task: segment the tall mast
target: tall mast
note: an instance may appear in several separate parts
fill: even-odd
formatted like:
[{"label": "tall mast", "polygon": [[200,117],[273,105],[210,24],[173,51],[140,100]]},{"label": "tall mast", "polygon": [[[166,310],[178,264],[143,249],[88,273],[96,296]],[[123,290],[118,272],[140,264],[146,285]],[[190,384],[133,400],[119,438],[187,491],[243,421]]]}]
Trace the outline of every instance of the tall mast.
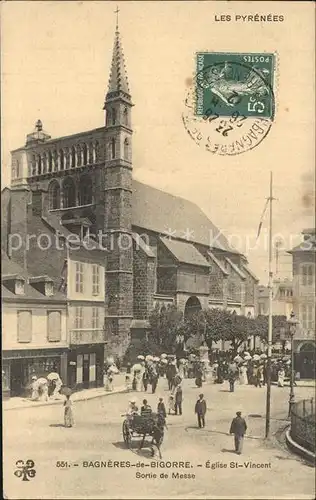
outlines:
[{"label": "tall mast", "polygon": [[270,172],[270,191],[268,201],[269,199],[269,278],[268,282],[269,300],[268,332],[268,341],[267,364],[267,382],[266,405],[266,426],[265,435],[266,439],[269,435],[270,429],[270,420],[271,386],[271,365],[272,343],[272,326],[273,292],[273,277],[272,262],[273,258],[272,239],[273,208],[273,179],[272,172]]}]

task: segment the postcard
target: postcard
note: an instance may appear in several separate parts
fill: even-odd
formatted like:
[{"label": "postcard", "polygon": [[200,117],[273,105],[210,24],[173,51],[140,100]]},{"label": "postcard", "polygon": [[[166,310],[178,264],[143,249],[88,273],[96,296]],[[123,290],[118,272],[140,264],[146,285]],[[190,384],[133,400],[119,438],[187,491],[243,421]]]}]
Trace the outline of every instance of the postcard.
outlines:
[{"label": "postcard", "polygon": [[2,157],[1,226],[2,291],[2,340],[3,498],[14,499],[315,499],[315,154],[315,10],[312,2],[256,1],[161,1],[45,1],[1,2]]}]

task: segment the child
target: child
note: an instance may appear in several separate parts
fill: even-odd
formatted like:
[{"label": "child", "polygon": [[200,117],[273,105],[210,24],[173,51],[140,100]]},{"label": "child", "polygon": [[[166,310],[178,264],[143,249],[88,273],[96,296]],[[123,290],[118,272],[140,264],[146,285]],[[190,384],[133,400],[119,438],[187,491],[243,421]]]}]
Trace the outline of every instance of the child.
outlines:
[{"label": "child", "polygon": [[128,374],[126,374],[125,379],[125,386],[127,391],[131,391],[132,389],[131,376]]},{"label": "child", "polygon": [[67,395],[64,404],[64,421],[65,427],[72,427],[74,424],[73,412],[72,407],[72,402],[70,399],[70,395]]},{"label": "child", "polygon": [[175,402],[174,397],[175,396],[171,395],[170,394],[168,402],[169,406],[168,413],[170,416],[171,412],[175,412]]}]

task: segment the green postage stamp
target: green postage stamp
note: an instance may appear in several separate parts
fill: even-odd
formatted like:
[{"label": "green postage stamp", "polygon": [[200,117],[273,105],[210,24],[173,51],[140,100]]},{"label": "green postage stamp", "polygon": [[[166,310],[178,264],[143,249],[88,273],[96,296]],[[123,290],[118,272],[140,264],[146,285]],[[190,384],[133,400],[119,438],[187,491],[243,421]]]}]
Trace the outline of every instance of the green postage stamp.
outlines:
[{"label": "green postage stamp", "polygon": [[232,53],[202,52],[197,54],[196,61],[196,115],[201,116],[230,116],[234,113],[242,117],[259,117],[273,119],[274,115],[273,83],[274,69],[274,54],[264,53]]},{"label": "green postage stamp", "polygon": [[182,118],[185,129],[190,136],[199,146],[216,155],[235,155],[244,153],[257,147],[268,135],[274,120],[275,112],[275,99],[273,87],[275,68],[275,55],[271,53],[257,53],[197,52],[195,64],[196,74],[187,92]]}]

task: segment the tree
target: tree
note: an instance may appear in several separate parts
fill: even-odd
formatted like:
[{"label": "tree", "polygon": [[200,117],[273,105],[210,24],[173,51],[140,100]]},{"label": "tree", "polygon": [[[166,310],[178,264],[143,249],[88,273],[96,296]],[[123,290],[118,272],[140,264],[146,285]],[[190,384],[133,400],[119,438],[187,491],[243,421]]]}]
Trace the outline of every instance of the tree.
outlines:
[{"label": "tree", "polygon": [[185,325],[186,335],[190,334],[204,338],[207,345],[211,350],[213,343],[221,340],[230,342],[233,352],[237,352],[238,349],[243,342],[246,341],[250,333],[250,323],[245,316],[239,316],[226,310],[215,308],[203,310],[190,318]]},{"label": "tree", "polygon": [[[259,315],[258,317],[253,320],[253,325],[252,334],[260,337],[262,341],[267,342],[268,340],[268,324],[269,320],[268,316],[263,315]],[[282,315],[272,315],[272,336],[274,341],[280,339],[280,335],[284,330],[286,332],[288,328],[288,324],[286,316]]]},{"label": "tree", "polygon": [[176,306],[172,305],[168,305],[167,307],[162,307],[159,311],[159,306],[152,311],[149,317],[149,321],[151,328],[151,335],[154,342],[168,352],[175,352],[184,335],[184,328],[183,313],[177,310]]}]

